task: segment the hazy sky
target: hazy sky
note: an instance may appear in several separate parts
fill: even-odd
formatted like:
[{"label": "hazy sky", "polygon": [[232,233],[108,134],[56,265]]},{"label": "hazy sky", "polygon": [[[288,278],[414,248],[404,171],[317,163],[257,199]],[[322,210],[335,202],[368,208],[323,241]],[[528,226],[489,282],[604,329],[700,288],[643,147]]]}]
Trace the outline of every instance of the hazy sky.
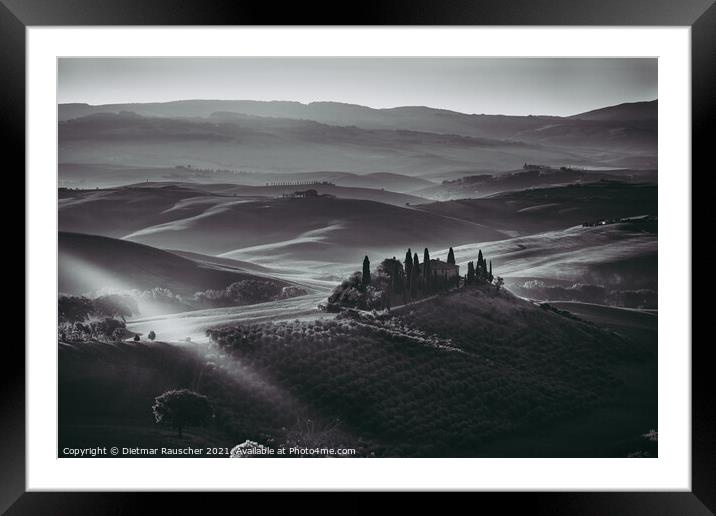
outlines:
[{"label": "hazy sky", "polygon": [[58,103],[79,102],[94,104],[165,101],[187,99],[289,100],[301,102],[332,101],[352,103],[378,108],[418,105],[449,109],[466,113],[569,115],[609,105],[657,98],[657,59],[597,58],[346,58],[268,58],[61,58],[58,64]]}]

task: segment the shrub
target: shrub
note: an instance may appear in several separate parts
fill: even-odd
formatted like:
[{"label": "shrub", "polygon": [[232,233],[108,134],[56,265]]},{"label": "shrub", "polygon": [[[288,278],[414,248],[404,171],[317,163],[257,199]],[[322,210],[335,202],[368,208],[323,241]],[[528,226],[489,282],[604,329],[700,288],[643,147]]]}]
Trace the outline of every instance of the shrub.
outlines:
[{"label": "shrub", "polygon": [[110,294],[98,297],[93,300],[94,308],[94,312],[97,316],[110,317],[119,317],[123,318],[131,316],[138,313],[137,303],[131,296],[125,295]]},{"label": "shrub", "polygon": [[362,273],[357,271],[338,285],[328,299],[326,311],[333,312],[338,311],[341,307],[348,308],[355,308],[363,310],[382,310],[385,306],[385,299],[387,288],[390,283],[390,277],[383,270],[379,270],[372,274],[370,285],[364,286],[362,280]]},{"label": "shrub", "polygon": [[306,294],[305,290],[295,286],[284,286],[274,281],[266,279],[245,279],[231,284],[224,289],[214,290],[207,290],[195,293],[194,298],[195,302],[213,307],[239,306],[264,302]]},{"label": "shrub", "polygon": [[90,314],[94,314],[94,305],[92,301],[86,297],[82,296],[60,296],[58,299],[58,314],[60,322],[71,322],[84,321],[89,318]]}]

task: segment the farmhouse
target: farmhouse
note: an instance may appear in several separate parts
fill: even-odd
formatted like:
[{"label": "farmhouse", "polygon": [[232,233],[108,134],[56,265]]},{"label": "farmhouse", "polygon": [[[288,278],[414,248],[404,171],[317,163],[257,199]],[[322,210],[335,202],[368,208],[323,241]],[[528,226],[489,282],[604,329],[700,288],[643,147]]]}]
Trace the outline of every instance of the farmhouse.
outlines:
[{"label": "farmhouse", "polygon": [[[428,270],[429,270],[432,278],[446,280],[454,279],[459,276],[459,265],[444,262],[439,259],[431,259]],[[420,269],[422,275],[424,264],[420,264]]]},{"label": "farmhouse", "polygon": [[292,193],[286,193],[282,194],[282,198],[295,199],[302,199],[325,198],[335,198],[335,196],[330,194],[319,194],[316,189],[308,189],[304,191],[296,191]]}]

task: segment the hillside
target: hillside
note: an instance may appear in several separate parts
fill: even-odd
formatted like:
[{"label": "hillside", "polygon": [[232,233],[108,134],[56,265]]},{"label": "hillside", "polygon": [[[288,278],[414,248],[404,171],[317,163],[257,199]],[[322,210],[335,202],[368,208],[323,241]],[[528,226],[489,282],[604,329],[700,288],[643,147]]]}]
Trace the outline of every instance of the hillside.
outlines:
[{"label": "hillside", "polygon": [[196,215],[224,200],[197,190],[169,186],[162,188],[138,187],[123,187],[98,190],[87,190],[59,191],[58,212],[58,225],[60,231],[83,233],[121,238],[134,231],[180,218]]},{"label": "hillside", "polygon": [[[58,289],[61,294],[78,295],[106,292],[128,293],[137,300],[141,315],[149,315],[184,311],[201,306],[202,300],[196,298],[197,292],[213,291],[222,292],[232,284],[244,285],[255,290],[254,296],[260,297],[259,286],[264,290],[268,300],[272,294],[279,297],[284,287],[290,287],[292,283],[211,263],[191,260],[163,250],[132,242],[99,236],[59,231],[58,237]],[[243,301],[236,300],[236,304],[244,304],[250,299],[246,297]]]},{"label": "hillside", "polygon": [[291,173],[260,173],[241,170],[189,168],[185,166],[167,167],[137,167],[114,165],[99,163],[59,163],[60,186],[74,188],[109,188],[149,181],[154,183],[165,182],[200,184],[205,186],[213,183],[252,186],[264,186],[268,183],[308,181],[326,181],[341,187],[368,189],[372,191],[383,189],[390,192],[410,194],[418,190],[437,185],[432,181],[407,175],[384,172],[371,172],[363,174],[335,171],[326,171]]},{"label": "hillside", "polygon": [[591,183],[580,183],[551,187],[537,188],[501,193],[477,199],[465,199],[419,205],[419,210],[483,224],[494,229],[516,236],[565,228],[589,221],[658,214],[658,190],[656,184],[629,183],[622,181],[599,181]]},{"label": "hillside", "polygon": [[514,167],[525,161],[555,162],[574,161],[574,154],[561,150],[553,150],[517,141],[400,129],[364,129],[354,126],[334,126],[313,121],[271,118],[241,117],[206,119],[144,117],[133,113],[100,113],[60,123],[58,127],[60,163],[103,163],[108,155],[114,156],[114,164],[136,166],[171,166],[187,164],[202,168],[247,168],[262,172],[287,173],[321,170],[345,170],[368,173],[376,170],[415,174],[469,167],[500,167],[507,162]]},{"label": "hillside", "polygon": [[159,182],[157,183],[137,183],[128,187],[139,187],[146,188],[150,187],[159,188],[166,186],[172,186],[191,189],[212,194],[227,196],[236,196],[244,198],[275,198],[292,195],[299,191],[314,190],[321,195],[327,195],[345,199],[361,199],[399,206],[410,204],[414,205],[429,202],[429,199],[422,197],[373,188],[340,186],[332,184],[296,184],[281,186],[268,185],[249,186],[241,184],[220,183],[208,184],[172,182]]},{"label": "hillside", "polygon": [[284,260],[356,261],[369,249],[378,252],[389,252],[421,242],[427,245],[441,247],[482,240],[495,240],[505,236],[479,223],[463,221],[406,207],[358,199],[326,198],[300,199],[256,199],[214,194],[180,186],[138,187],[67,193],[68,197],[61,199],[59,209],[59,227],[61,231],[81,232],[121,238],[165,249],[176,249],[204,254],[217,255],[263,264]]},{"label": "hillside", "polygon": [[453,179],[443,181],[439,184],[433,184],[415,191],[415,194],[435,200],[447,200],[484,197],[499,193],[536,188],[554,187],[577,183],[590,183],[603,180],[627,182],[648,183],[656,184],[658,172],[654,170],[617,169],[609,170],[583,170],[579,169],[539,167],[541,168],[521,169],[499,173],[484,173],[467,175]]},{"label": "hillside", "polygon": [[155,424],[148,408],[153,397],[171,388],[191,388],[209,397],[217,415],[211,426],[188,429],[185,442],[230,446],[250,438],[273,447],[292,442],[304,445],[354,447],[358,456],[401,457],[551,456],[620,457],[645,449],[641,435],[656,426],[656,341],[625,339],[578,319],[524,302],[505,292],[474,290],[449,294],[377,317],[357,314],[333,320],[269,323],[247,322],[210,331],[215,346],[208,349],[200,345],[171,346],[164,343],[60,345],[60,405],[65,407],[60,424],[60,443],[103,445],[113,439],[136,446],[176,441],[176,434]]},{"label": "hillside", "polygon": [[[634,402],[622,367],[627,365],[634,370],[654,360],[656,343],[631,343],[589,324],[524,302],[508,294],[474,290],[445,295],[393,311],[392,316],[358,316],[311,323],[248,324],[211,331],[212,338],[232,357],[314,409],[327,420],[340,419],[351,432],[373,441],[379,456],[470,456],[489,455],[490,442],[498,436],[525,431],[548,435],[556,425],[568,425],[571,418],[605,406],[615,407]],[[624,456],[630,451],[621,449],[618,443],[599,442],[599,433],[612,431],[606,422],[591,430],[596,447],[587,442],[562,443],[561,454],[595,453],[597,447],[608,456]],[[619,421],[623,438],[638,438],[640,429],[656,423],[656,412],[627,421]],[[543,456],[544,452],[537,448],[529,456]]]},{"label": "hillside", "polygon": [[480,137],[511,138],[520,131],[533,130],[549,124],[567,123],[571,120],[626,120],[655,119],[657,101],[628,103],[598,109],[568,117],[544,116],[516,116],[468,114],[422,106],[410,106],[382,109],[377,109],[351,104],[332,102],[315,102],[304,104],[297,102],[272,102],[232,100],[186,100],[161,103],[91,105],[83,104],[59,104],[59,121],[65,121],[99,113],[118,114],[124,112],[131,112],[150,117],[183,118],[208,117],[224,118],[243,116],[309,120],[329,125],[354,126],[366,129],[406,129]]},{"label": "hillside", "polygon": [[623,121],[644,120],[656,121],[658,117],[658,100],[652,100],[654,101],[626,103],[597,109],[571,116],[572,119],[589,120],[608,120],[612,121],[619,120]]},{"label": "hillside", "polygon": [[657,135],[655,120],[588,119],[526,116],[471,115],[422,107],[405,107],[381,110],[328,102],[311,104],[228,101],[184,101],[172,103],[102,106],[60,105],[60,163],[103,163],[107,155],[114,155],[113,164],[140,167],[162,167],[188,164],[204,168],[250,168],[263,173],[288,173],[333,170],[367,173],[378,171],[411,175],[449,174],[457,170],[507,170],[516,168],[524,162],[537,162],[557,166],[566,165],[655,168]]},{"label": "hillside", "polygon": [[[559,285],[570,286],[576,283],[600,285],[607,288],[630,289],[657,288],[657,268],[658,237],[656,231],[656,222],[647,221],[590,227],[576,226],[559,230],[512,238],[494,242],[486,242],[455,247],[454,251],[458,264],[475,259],[480,248],[491,260],[502,276],[515,282],[523,283],[527,280],[540,279],[548,285]],[[530,296],[527,292],[519,292],[523,295]]]}]

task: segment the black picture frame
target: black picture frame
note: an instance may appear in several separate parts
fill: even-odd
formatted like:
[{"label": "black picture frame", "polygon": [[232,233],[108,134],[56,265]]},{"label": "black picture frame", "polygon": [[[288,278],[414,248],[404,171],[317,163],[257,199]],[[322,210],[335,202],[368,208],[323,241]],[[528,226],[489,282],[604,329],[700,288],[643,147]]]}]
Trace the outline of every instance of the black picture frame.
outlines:
[{"label": "black picture frame", "polygon": [[[707,168],[708,131],[716,106],[716,7],[713,0],[495,0],[487,1],[455,0],[449,3],[424,0],[365,1],[349,6],[296,3],[279,7],[270,2],[139,0],[0,0],[0,114],[5,130],[4,155],[14,167],[15,180],[25,165],[25,31],[28,26],[101,25],[460,25],[690,26],[692,33],[692,168]],[[478,495],[499,503],[501,513],[519,507],[536,513],[563,514],[712,514],[716,509],[716,406],[711,399],[714,383],[707,354],[709,340],[695,340],[692,351],[692,492],[589,493],[486,493]],[[14,331],[6,336],[4,358],[0,360],[2,451],[0,459],[0,511],[10,514],[136,514],[148,507],[147,497],[159,497],[167,513],[175,503],[187,511],[191,506],[186,495],[133,493],[25,493],[25,354]],[[692,208],[692,220],[703,220]],[[14,192],[24,191],[24,181]]]}]

